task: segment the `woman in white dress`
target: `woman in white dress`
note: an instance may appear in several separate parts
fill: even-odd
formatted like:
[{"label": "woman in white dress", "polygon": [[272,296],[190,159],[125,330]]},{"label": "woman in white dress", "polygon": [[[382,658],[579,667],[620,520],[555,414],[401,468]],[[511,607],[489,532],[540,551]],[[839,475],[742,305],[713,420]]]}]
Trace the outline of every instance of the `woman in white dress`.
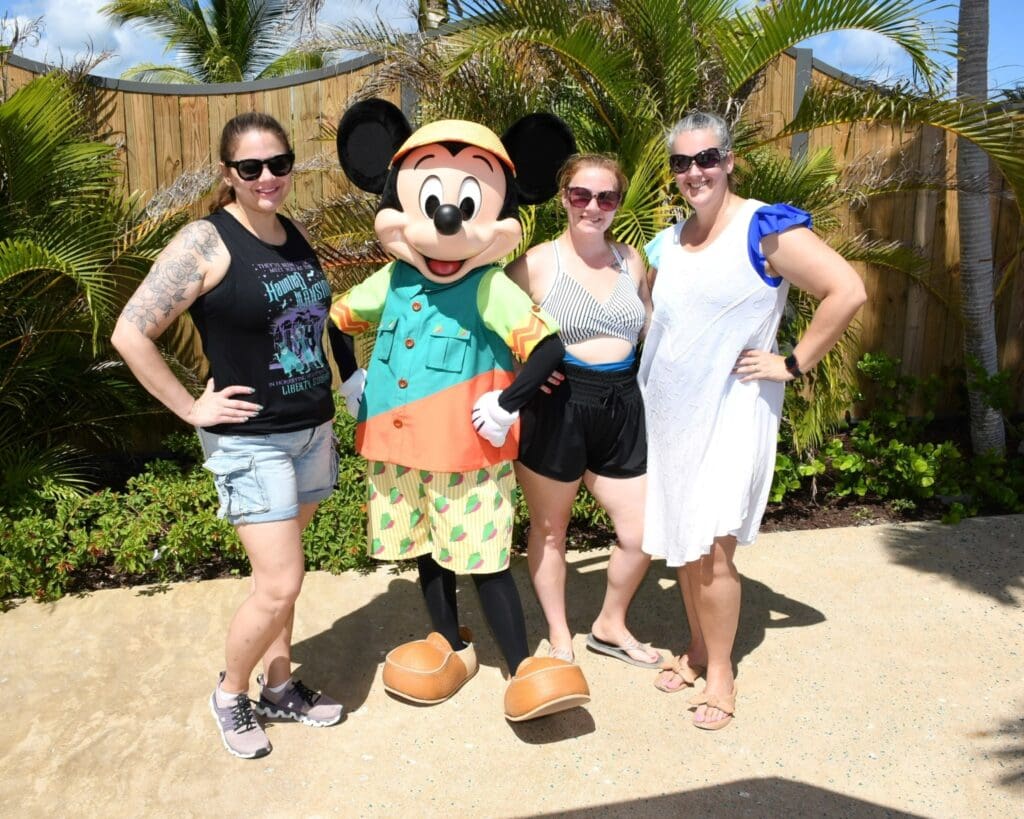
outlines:
[{"label": "woman in white dress", "polygon": [[[693,210],[687,221],[661,231],[647,247],[654,309],[637,376],[644,396],[648,437],[648,495],[644,525],[644,551],[676,568],[691,638],[683,654],[669,662],[654,683],[661,690],[675,693],[705,676],[706,688],[695,700],[694,725],[711,731],[728,725],[735,710],[735,681],[731,657],[740,611],[741,586],[734,560],[737,545],[754,542],[773,477],[776,438],[785,384],[813,368],[839,338],[866,297],[862,281],[846,261],[811,232],[809,215],[787,205],[770,205],[736,196],[729,185],[734,163],[729,129],[722,118],[698,111],[677,122],[668,137],[670,166],[680,191]],[[809,327],[788,357],[777,353],[776,336],[790,283],[821,300]]]}]

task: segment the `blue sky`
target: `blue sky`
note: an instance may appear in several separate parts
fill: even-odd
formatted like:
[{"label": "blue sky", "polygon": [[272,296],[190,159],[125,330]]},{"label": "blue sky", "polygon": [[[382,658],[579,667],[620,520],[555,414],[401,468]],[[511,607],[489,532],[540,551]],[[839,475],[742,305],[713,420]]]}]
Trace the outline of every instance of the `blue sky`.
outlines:
[{"label": "blue sky", "polygon": [[[146,61],[164,63],[172,58],[162,55],[162,42],[135,28],[112,26],[98,10],[107,0],[9,0],[0,9],[9,20],[43,16],[45,29],[40,41],[20,51],[23,56],[51,63],[71,62],[91,45],[94,51],[111,50],[115,56],[100,66],[97,73],[114,78],[130,65]],[[821,36],[804,44],[812,47],[816,57],[851,74],[882,81],[907,77],[909,62],[886,40],[860,31]],[[990,89],[1024,85],[1024,53],[1018,39],[1024,26],[1024,4],[1019,0],[990,0]],[[411,28],[414,24],[408,0],[327,0],[320,22],[337,23],[351,16],[368,17],[376,13],[402,27]],[[949,21],[955,23],[956,7],[955,3],[932,19],[938,20],[947,15]]]}]

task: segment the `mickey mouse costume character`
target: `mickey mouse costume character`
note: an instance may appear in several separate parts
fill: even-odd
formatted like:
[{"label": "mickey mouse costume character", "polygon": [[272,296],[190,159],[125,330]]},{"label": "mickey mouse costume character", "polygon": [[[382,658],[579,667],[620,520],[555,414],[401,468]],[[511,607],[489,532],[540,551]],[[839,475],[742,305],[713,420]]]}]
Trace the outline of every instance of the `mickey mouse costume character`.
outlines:
[{"label": "mickey mouse costume character", "polygon": [[[589,702],[589,689],[578,666],[553,658],[530,657],[520,597],[509,568],[515,480],[511,462],[518,452],[518,411],[561,363],[564,352],[555,321],[505,276],[497,261],[516,249],[522,237],[517,206],[544,201],[556,192],[556,171],[576,146],[564,122],[548,114],[531,114],[515,123],[501,139],[481,124],[459,120],[439,120],[413,131],[402,112],[388,101],[373,99],[354,104],[341,119],[337,134],[338,157],[345,174],[362,190],[382,194],[374,226],[382,246],[397,258],[336,300],[329,315],[339,329],[356,335],[377,324],[375,347],[364,379],[349,379],[342,389],[351,412],[358,404],[356,448],[367,460],[370,555],[383,560],[415,559],[434,633],[391,650],[385,661],[384,686],[391,694],[420,703],[440,703],[455,693],[478,669],[471,633],[459,625],[455,574],[470,574],[512,677],[505,696],[506,718],[520,722]],[[515,375],[513,356],[524,364]]]}]

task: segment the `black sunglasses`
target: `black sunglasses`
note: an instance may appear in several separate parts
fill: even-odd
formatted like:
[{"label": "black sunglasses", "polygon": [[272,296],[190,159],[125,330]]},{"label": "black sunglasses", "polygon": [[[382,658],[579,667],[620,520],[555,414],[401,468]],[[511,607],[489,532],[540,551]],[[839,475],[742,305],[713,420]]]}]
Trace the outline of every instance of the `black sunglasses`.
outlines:
[{"label": "black sunglasses", "polygon": [[673,174],[682,174],[687,172],[694,162],[700,169],[709,169],[717,166],[723,161],[723,152],[717,148],[710,148],[701,151],[692,156],[684,154],[673,154],[669,156],[669,167]]},{"label": "black sunglasses", "polygon": [[263,160],[255,159],[225,160],[224,164],[229,167],[235,168],[240,178],[245,181],[256,181],[261,175],[265,165],[276,178],[288,175],[292,171],[295,157],[293,152],[286,152]]},{"label": "black sunglasses", "polygon": [[584,187],[569,187],[566,192],[570,205],[577,208],[585,208],[591,200],[596,198],[599,209],[606,212],[614,211],[618,206],[621,200],[621,192],[612,190],[594,192]]}]

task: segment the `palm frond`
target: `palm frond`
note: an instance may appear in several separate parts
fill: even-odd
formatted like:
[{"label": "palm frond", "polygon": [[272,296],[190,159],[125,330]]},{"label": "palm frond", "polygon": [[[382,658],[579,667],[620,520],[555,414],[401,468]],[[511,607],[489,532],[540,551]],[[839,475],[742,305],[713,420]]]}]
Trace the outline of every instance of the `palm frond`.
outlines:
[{"label": "palm frond", "polygon": [[[794,446],[798,451],[819,446],[827,434],[842,425],[856,393],[856,362],[860,353],[858,339],[859,329],[855,322],[816,366],[803,391],[787,390],[785,395],[784,416],[792,434]],[[791,290],[785,315],[779,333],[780,350],[791,349],[806,330],[818,302],[805,292]]]},{"label": "palm frond", "polygon": [[87,493],[94,484],[96,476],[84,452],[66,444],[57,444],[47,447],[30,444],[14,439],[0,446],[0,508],[11,510],[33,505],[39,500],[52,501],[80,496]]},{"label": "palm frond", "polygon": [[660,135],[649,141],[632,169],[627,190],[612,230],[617,240],[642,249],[670,220],[673,210],[667,193],[668,187],[664,180],[666,168],[663,142]]},{"label": "palm frond", "polygon": [[151,63],[140,63],[127,69],[120,75],[121,79],[132,81],[174,84],[199,84],[202,80],[187,69],[172,65],[162,65]]},{"label": "palm frond", "polygon": [[809,89],[794,119],[779,132],[782,137],[816,128],[855,122],[889,123],[899,128],[920,124],[929,124],[967,139],[985,151],[1003,174],[1014,193],[1018,205],[1024,215],[1024,116],[994,104],[926,97],[911,93],[905,88],[839,88],[824,84],[815,84]]},{"label": "palm frond", "polygon": [[746,153],[738,164],[737,177],[737,189],[741,196],[756,198],[766,202],[782,202],[791,204],[810,212],[818,232],[829,233],[839,225],[833,211],[841,201],[839,186],[840,172],[831,149],[819,150],[795,160],[763,147]]},{"label": "palm frond", "polygon": [[506,3],[472,2],[463,4],[466,10],[474,15],[473,25],[461,28],[449,36],[455,56],[450,58],[447,73],[454,73],[475,54],[486,54],[528,46],[531,57],[542,62],[555,62],[563,73],[562,81],[571,80],[589,102],[592,114],[619,142],[628,139],[625,111],[643,119],[645,108],[654,105],[650,95],[638,80],[638,57],[633,47],[619,38],[609,37],[596,4],[576,2],[554,3],[537,0],[510,0]]},{"label": "palm frond", "polygon": [[[93,132],[100,110],[87,105],[80,89],[65,76],[58,73],[37,78],[0,104],[0,213],[0,427],[3,492],[28,497],[55,497],[64,492],[79,492],[87,483],[80,460],[84,445],[110,447],[124,441],[125,420],[152,404],[136,383],[111,363],[106,338],[128,282],[139,278],[166,240],[175,215],[145,219],[138,199],[118,194],[117,157]],[[8,443],[9,430],[16,438]]]},{"label": "palm frond", "polygon": [[236,82],[261,76],[271,77],[319,66],[307,49],[296,49],[293,55],[288,48],[301,28],[300,23],[308,10],[289,0],[213,0],[206,5],[178,0],[114,0],[100,9],[118,23],[132,23],[149,30],[166,41],[166,51],[178,54],[184,64],[181,68],[148,64],[131,67],[121,76],[141,81],[180,82]]},{"label": "palm frond", "polygon": [[734,93],[787,49],[817,35],[847,30],[871,31],[889,39],[909,57],[917,73],[932,91],[949,80],[945,70],[931,55],[938,50],[951,55],[950,32],[925,23],[926,14],[942,8],[942,0],[802,0],[754,5],[736,14],[729,27],[716,33],[727,60],[729,83]]},{"label": "palm frond", "polygon": [[321,51],[300,51],[296,50],[287,52],[277,57],[268,64],[256,75],[257,79],[279,77],[299,72],[322,68],[327,64],[325,53]]}]

